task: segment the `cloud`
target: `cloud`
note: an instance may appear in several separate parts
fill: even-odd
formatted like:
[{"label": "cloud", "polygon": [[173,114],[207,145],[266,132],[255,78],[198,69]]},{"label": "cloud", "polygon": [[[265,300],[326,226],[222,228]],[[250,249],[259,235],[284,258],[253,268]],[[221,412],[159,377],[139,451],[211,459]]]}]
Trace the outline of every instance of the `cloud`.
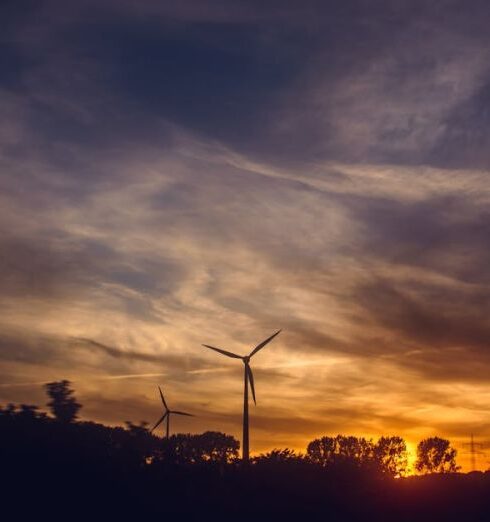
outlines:
[{"label": "cloud", "polygon": [[[70,341],[76,346],[81,346],[89,350],[102,353],[114,359],[121,359],[127,361],[138,361],[155,364],[158,367],[174,371],[178,371],[188,367],[185,361],[181,356],[169,354],[156,355],[142,352],[143,351],[134,351],[122,350],[90,339],[80,338],[75,338]],[[197,372],[200,366],[198,358],[194,358],[193,367]],[[131,375],[111,376],[115,378],[130,377]],[[156,376],[162,374],[141,374],[141,376]]]},{"label": "cloud", "polygon": [[[42,403],[41,391],[26,385],[67,377],[74,381],[87,418],[113,422],[153,418],[155,384],[164,384],[174,400],[200,415],[182,430],[220,429],[239,434],[243,368],[203,350],[203,341],[244,353],[281,326],[284,332],[254,360],[259,405],[254,413],[255,445],[266,450],[272,442],[300,446],[315,436],[349,430],[370,435],[398,431],[412,441],[431,430],[458,436],[488,418],[487,407],[473,396],[486,397],[489,259],[486,244],[489,230],[485,103],[488,75],[484,2],[458,12],[458,2],[438,2],[434,5],[359,2],[258,7],[256,3],[187,2],[173,6],[156,2],[80,4],[74,10],[56,2],[10,13],[4,53],[7,66],[0,90],[0,201],[1,377],[0,400],[29,401],[29,392]],[[450,386],[459,389],[456,401]]]}]

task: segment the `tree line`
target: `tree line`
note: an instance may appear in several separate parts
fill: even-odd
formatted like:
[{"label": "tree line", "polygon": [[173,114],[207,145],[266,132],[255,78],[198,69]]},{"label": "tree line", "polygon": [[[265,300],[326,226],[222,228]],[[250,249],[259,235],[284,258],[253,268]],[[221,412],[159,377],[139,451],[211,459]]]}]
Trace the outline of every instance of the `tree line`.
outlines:
[{"label": "tree line", "polygon": [[424,439],[418,446],[417,465],[418,477],[408,474],[408,454],[405,440],[396,436],[383,436],[375,441],[347,435],[325,436],[311,441],[302,454],[290,449],[276,449],[253,457],[246,467],[239,457],[240,443],[233,436],[213,431],[196,434],[175,434],[167,439],[155,436],[144,422],[112,427],[79,419],[81,407],[68,380],[46,384],[49,413],[42,412],[37,406],[26,404],[0,406],[0,488],[2,492],[0,515],[9,520],[24,520],[34,516],[49,520],[92,519],[96,512],[98,520],[133,519],[174,516],[197,522],[228,520],[248,521],[258,515],[276,520],[306,517],[310,520],[388,521],[451,522],[486,520],[490,473],[467,474],[457,473],[456,452],[449,441],[435,437]]},{"label": "tree line", "polygon": [[[53,428],[53,422],[60,426],[71,426],[70,434],[72,438],[77,432],[95,445],[106,447],[106,454],[112,457],[132,460],[141,465],[155,464],[190,465],[215,464],[237,464],[240,444],[233,436],[211,431],[200,434],[176,434],[163,440],[150,433],[146,422],[137,425],[127,420],[125,427],[107,427],[97,423],[76,421],[82,405],[76,400],[70,381],[64,380],[45,384],[45,390],[49,398],[47,404],[52,416],[39,411],[39,407],[24,404],[17,406],[10,404],[0,410],[0,424],[4,437],[9,428],[29,429],[30,435],[35,435],[36,431],[45,431]],[[340,434],[336,436],[327,436],[311,441],[307,446],[305,454],[288,449],[276,449],[253,458],[252,463],[259,466],[282,465],[286,464],[300,466],[312,465],[332,470],[339,469],[355,469],[380,473],[396,477],[404,477],[408,471],[408,451],[404,439],[398,436],[382,436],[376,441]],[[438,437],[430,437],[418,442],[415,470],[421,474],[438,473],[452,473],[458,471],[459,467],[456,462],[457,453],[448,440]]]}]

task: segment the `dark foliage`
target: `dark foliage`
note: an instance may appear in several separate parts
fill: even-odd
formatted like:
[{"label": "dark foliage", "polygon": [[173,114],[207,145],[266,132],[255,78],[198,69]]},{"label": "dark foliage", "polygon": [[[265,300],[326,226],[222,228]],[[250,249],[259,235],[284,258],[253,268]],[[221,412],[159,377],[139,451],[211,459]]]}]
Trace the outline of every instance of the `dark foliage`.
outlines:
[{"label": "dark foliage", "polygon": [[297,454],[294,450],[290,450],[288,447],[284,449],[275,449],[267,453],[258,456],[253,459],[253,464],[261,466],[280,466],[285,465],[289,466],[296,465],[307,465],[309,462],[306,456],[302,454]]},{"label": "dark foliage", "polygon": [[407,470],[407,450],[405,441],[400,437],[395,436],[387,437],[382,437],[375,443],[371,440],[350,436],[338,435],[334,437],[327,436],[311,441],[307,448],[307,457],[311,462],[330,469],[339,467],[343,469],[350,468],[376,472],[398,477],[405,475]]},{"label": "dark foliage", "polygon": [[455,473],[459,468],[456,463],[456,459],[457,451],[451,447],[449,440],[436,437],[431,437],[421,441],[418,445],[417,450],[417,460],[415,466],[418,471],[424,473]]},{"label": "dark foliage", "polygon": [[209,431],[201,434],[177,434],[173,435],[168,439],[163,439],[160,449],[154,454],[153,463],[188,465],[219,464],[224,465],[235,461],[238,457],[239,443],[234,437],[218,432],[213,432]]},{"label": "dark foliage", "polygon": [[50,409],[57,420],[61,422],[68,423],[76,420],[79,409],[80,410],[81,406],[73,396],[74,392],[70,387],[70,382],[66,380],[47,383],[45,386],[47,393],[51,400],[47,404]]},{"label": "dark foliage", "polygon": [[325,467],[330,467],[339,465],[344,466],[349,466],[362,467],[370,465],[374,462],[373,454],[374,450],[374,446],[372,442],[365,439],[349,436],[338,435],[335,437],[330,437],[326,436],[308,443],[307,454],[311,461]]},{"label": "dark foliage", "polygon": [[405,475],[407,471],[408,461],[408,455],[405,441],[400,436],[384,436],[378,440],[373,449],[373,456],[381,471],[394,477],[400,477]]},{"label": "dark foliage", "polygon": [[38,411],[36,407],[9,405],[0,410],[0,452],[2,502],[0,512],[4,520],[22,520],[33,517],[44,520],[109,520],[154,517],[178,517],[183,520],[287,520],[302,517],[308,520],[349,521],[484,521],[489,510],[490,474],[476,473],[466,475],[450,473],[394,479],[403,467],[404,441],[397,437],[383,437],[377,443],[353,437],[340,436],[312,441],[305,456],[286,449],[277,449],[254,458],[245,469],[237,458],[239,443],[232,437],[221,433],[177,434],[166,440],[152,435],[145,424],[126,423],[126,428],[105,426],[90,422],[60,422]]}]

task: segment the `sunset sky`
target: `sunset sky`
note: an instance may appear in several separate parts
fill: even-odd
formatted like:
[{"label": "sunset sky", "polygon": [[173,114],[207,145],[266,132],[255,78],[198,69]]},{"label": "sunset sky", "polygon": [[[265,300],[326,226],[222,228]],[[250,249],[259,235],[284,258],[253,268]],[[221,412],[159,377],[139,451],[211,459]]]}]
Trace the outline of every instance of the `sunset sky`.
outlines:
[{"label": "sunset sky", "polygon": [[[156,384],[163,386],[169,405],[197,415],[172,419],[174,431],[219,430],[241,438],[242,364],[201,347],[202,342],[244,354],[281,327],[284,331],[252,360],[258,404],[251,407],[251,452],[287,447],[303,450],[312,438],[340,433],[366,436],[401,435],[414,447],[421,438],[434,435],[450,438],[459,451],[459,464],[469,465],[461,446],[473,433],[479,443],[490,438],[490,5],[485,0],[328,1],[144,0],[6,1],[0,7],[0,403],[46,404],[42,382],[70,379],[83,406],[82,419],[122,425],[125,420],[155,422],[161,412]],[[479,468],[487,468],[490,453],[479,459]]]}]

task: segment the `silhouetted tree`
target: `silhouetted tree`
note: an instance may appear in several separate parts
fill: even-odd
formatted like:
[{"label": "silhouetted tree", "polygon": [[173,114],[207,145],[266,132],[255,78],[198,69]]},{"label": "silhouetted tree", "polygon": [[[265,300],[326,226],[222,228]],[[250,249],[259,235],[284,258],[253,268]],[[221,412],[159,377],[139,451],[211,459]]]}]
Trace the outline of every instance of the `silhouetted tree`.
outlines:
[{"label": "silhouetted tree", "polygon": [[336,454],[341,458],[361,463],[366,463],[373,459],[374,446],[371,440],[367,440],[362,437],[346,436],[338,435],[335,440],[336,442]]},{"label": "silhouetted tree", "polygon": [[197,449],[195,443],[195,435],[187,434],[173,434],[168,439],[166,438],[162,440],[162,450],[161,454],[164,461],[176,464],[195,464],[201,461],[200,453]]},{"label": "silhouetted tree", "polygon": [[422,473],[452,473],[458,471],[459,467],[456,463],[457,450],[451,447],[449,440],[436,437],[430,437],[419,442],[417,449],[417,460],[415,464],[416,470]]},{"label": "silhouetted tree", "polygon": [[[131,460],[136,461],[140,464],[151,462],[159,441],[148,429],[148,422],[142,420],[139,424],[135,424],[130,421],[125,421],[126,429],[122,434],[118,430],[113,432],[111,436],[114,443],[118,444],[117,440],[119,437],[119,445],[126,454],[126,458]],[[117,433],[122,436],[117,437]]]},{"label": "silhouetted tree", "polygon": [[47,404],[50,409],[57,420],[64,423],[69,423],[76,420],[78,412],[82,406],[76,400],[73,396],[74,392],[70,387],[70,381],[66,380],[52,382],[45,385],[46,391],[51,400]]},{"label": "silhouetted tree", "polygon": [[374,446],[374,458],[382,472],[387,473],[396,477],[404,476],[406,474],[408,462],[408,457],[406,445],[404,439],[398,436],[393,436],[389,437],[381,437]]},{"label": "silhouetted tree", "polygon": [[39,414],[38,413],[38,407],[34,405],[21,404],[20,406],[20,410],[18,413],[19,416],[25,419],[29,419],[32,420],[38,418]]},{"label": "silhouetted tree", "polygon": [[254,457],[253,462],[256,464],[297,464],[306,462],[304,454],[297,454],[294,450],[290,450],[288,447],[284,449],[275,449],[269,452],[261,454],[256,457]]},{"label": "silhouetted tree", "polygon": [[307,447],[307,455],[310,461],[325,467],[347,463],[358,466],[374,463],[374,446],[372,441],[352,436],[337,435],[336,437],[325,437],[311,441]]},{"label": "silhouetted tree", "polygon": [[225,464],[230,462],[234,459],[238,458],[239,442],[232,436],[217,432],[208,431],[204,433],[195,435],[189,434],[174,434],[168,439],[164,439],[163,444],[163,458],[169,461],[182,464],[213,463],[218,463]]},{"label": "silhouetted tree", "polygon": [[194,437],[194,441],[200,453],[202,460],[212,462],[227,463],[234,459],[238,458],[238,454],[240,446],[240,442],[232,436],[220,432],[210,431],[205,432]]},{"label": "silhouetted tree", "polygon": [[125,421],[126,427],[126,428],[132,437],[133,436],[138,437],[143,435],[143,436],[149,433],[148,425],[149,425],[147,421],[142,421],[141,420],[139,424],[134,424],[133,422],[129,421]]},{"label": "silhouetted tree", "polygon": [[333,437],[325,436],[320,439],[316,439],[310,442],[307,447],[307,455],[310,461],[314,463],[322,466],[326,466],[333,461],[333,457],[335,450],[335,438]]},{"label": "silhouetted tree", "polygon": [[12,417],[16,414],[17,408],[16,404],[10,403],[4,408],[5,409],[0,408],[0,415],[1,415],[5,417]]}]

